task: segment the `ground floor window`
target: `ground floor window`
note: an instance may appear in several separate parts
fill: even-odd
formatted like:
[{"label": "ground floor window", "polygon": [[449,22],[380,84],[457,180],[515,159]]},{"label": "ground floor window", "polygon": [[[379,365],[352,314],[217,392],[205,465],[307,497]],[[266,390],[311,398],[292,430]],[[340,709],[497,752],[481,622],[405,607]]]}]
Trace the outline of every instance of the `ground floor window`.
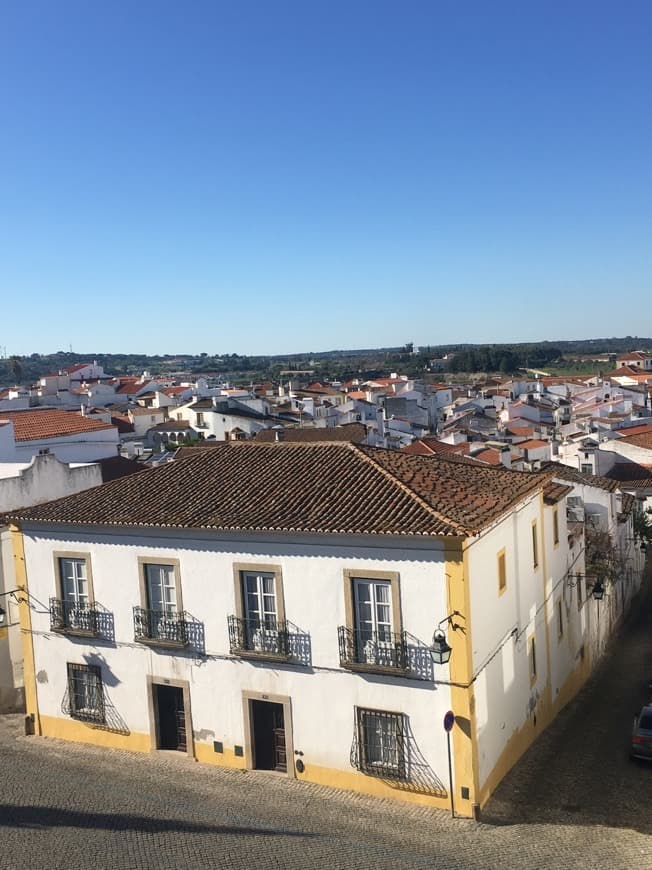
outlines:
[{"label": "ground floor window", "polygon": [[75,719],[100,723],[105,723],[105,712],[101,671],[98,666],[67,663],[70,715]]},{"label": "ground floor window", "polygon": [[406,766],[404,732],[404,714],[361,708],[356,708],[358,752],[358,765],[360,770],[372,775],[402,779],[406,779]]}]

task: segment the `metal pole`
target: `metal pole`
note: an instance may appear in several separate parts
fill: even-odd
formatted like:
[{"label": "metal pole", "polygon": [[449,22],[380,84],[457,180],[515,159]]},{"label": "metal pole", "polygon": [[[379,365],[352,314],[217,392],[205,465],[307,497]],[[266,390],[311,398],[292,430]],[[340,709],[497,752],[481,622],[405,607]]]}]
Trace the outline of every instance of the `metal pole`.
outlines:
[{"label": "metal pole", "polygon": [[449,788],[451,808],[451,814],[452,818],[455,818],[454,801],[453,788],[452,767],[451,752],[450,731],[447,731],[447,741],[448,757],[449,779]]}]

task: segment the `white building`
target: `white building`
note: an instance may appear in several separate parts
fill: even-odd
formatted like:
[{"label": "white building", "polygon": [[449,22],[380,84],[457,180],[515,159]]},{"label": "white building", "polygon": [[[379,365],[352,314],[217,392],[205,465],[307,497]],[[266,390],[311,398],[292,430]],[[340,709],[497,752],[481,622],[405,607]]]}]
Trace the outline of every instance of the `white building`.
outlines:
[{"label": "white building", "polygon": [[[200,761],[242,768],[272,770],[300,779],[442,807],[449,805],[446,739],[441,723],[448,709],[453,711],[453,796],[458,813],[471,816],[486,800],[505,773],[584,682],[593,663],[586,640],[599,605],[572,577],[584,575],[583,534],[569,534],[564,502],[572,486],[554,480],[551,472],[531,475],[467,462],[345,444],[260,444],[227,443],[121,481],[13,515],[15,555],[26,591],[20,612],[25,648],[27,710],[38,734],[144,751],[173,748]],[[432,655],[450,646],[450,662],[434,664]]]}]

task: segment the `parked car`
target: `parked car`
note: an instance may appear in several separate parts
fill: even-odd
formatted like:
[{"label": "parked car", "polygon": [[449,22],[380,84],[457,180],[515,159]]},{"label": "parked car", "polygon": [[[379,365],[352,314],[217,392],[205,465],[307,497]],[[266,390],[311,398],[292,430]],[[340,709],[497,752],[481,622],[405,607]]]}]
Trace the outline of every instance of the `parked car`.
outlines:
[{"label": "parked car", "polygon": [[641,709],[640,713],[635,715],[634,719],[631,742],[630,757],[652,760],[652,705],[646,705]]}]

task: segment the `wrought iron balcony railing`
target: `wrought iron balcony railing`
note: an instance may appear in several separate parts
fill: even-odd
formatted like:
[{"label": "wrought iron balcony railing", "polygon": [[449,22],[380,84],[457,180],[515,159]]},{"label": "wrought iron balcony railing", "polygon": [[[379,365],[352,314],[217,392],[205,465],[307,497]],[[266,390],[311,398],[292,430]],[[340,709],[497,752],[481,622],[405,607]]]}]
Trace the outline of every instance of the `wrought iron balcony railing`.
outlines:
[{"label": "wrought iron balcony railing", "polygon": [[352,629],[345,626],[338,626],[338,633],[340,663],[342,667],[363,669],[368,668],[373,668],[405,671],[409,669],[409,656],[405,633],[394,633]]},{"label": "wrought iron balcony railing", "polygon": [[134,633],[136,641],[185,646],[188,642],[188,615],[184,612],[152,610],[134,606]]},{"label": "wrought iron balcony railing", "polygon": [[289,658],[290,653],[287,623],[268,618],[263,622],[253,619],[243,619],[230,615],[228,619],[228,628],[231,653],[235,655],[253,654],[265,657]]},{"label": "wrought iron balcony railing", "polygon": [[62,600],[55,598],[50,598],[49,606],[50,614],[50,626],[52,631],[87,634],[92,635],[99,634],[99,625],[100,619],[99,614],[93,603]]}]

